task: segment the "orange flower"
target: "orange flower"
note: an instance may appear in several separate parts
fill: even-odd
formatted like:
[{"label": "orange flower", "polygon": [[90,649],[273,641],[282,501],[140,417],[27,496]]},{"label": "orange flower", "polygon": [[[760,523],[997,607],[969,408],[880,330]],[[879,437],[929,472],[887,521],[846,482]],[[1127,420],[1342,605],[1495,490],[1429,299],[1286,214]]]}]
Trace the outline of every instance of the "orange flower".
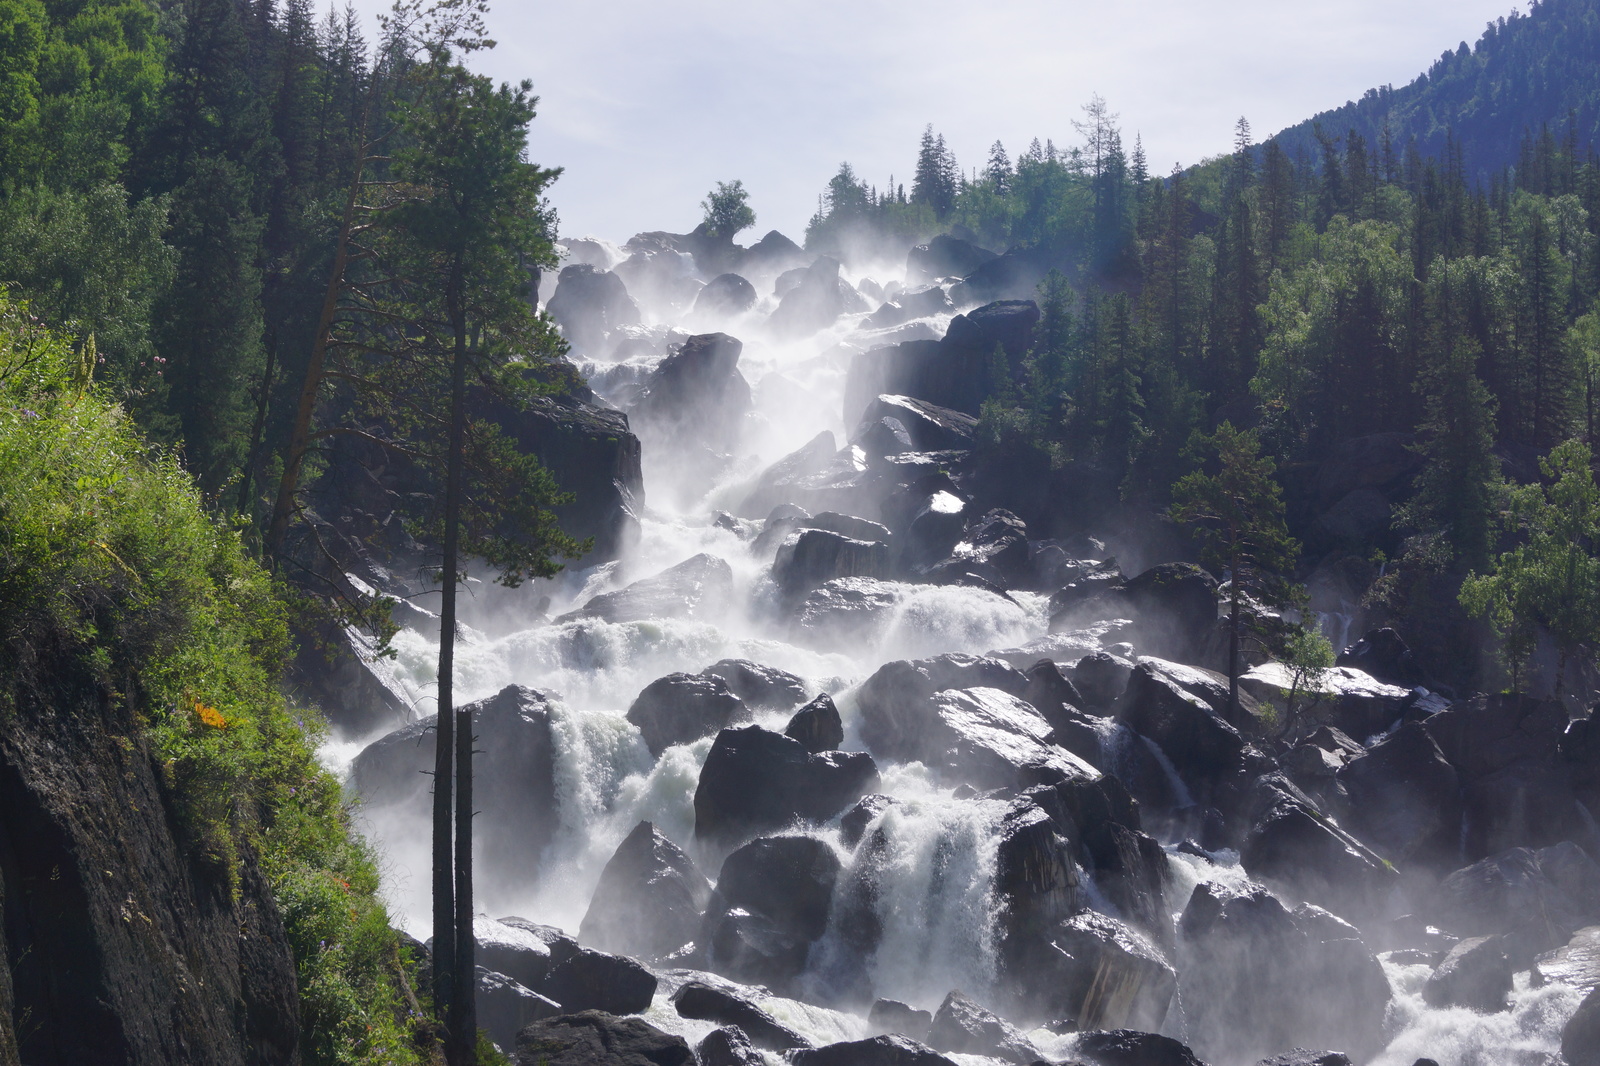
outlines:
[{"label": "orange flower", "polygon": [[202,723],[213,728],[223,729],[227,728],[227,722],[224,717],[216,708],[197,702],[195,705],[195,709]]}]

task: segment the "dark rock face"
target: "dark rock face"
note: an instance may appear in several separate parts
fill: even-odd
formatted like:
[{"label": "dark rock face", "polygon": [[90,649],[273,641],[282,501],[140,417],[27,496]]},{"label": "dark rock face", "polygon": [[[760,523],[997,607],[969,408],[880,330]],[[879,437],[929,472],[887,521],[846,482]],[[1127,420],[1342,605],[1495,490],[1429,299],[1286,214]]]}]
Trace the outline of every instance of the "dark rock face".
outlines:
[{"label": "dark rock face", "polygon": [[1197,801],[1226,809],[1237,802],[1251,750],[1237,730],[1203,701],[1187,692],[1146,662],[1134,668],[1117,707],[1117,718],[1140,735],[1157,743],[1170,759],[1179,777]]},{"label": "dark rock face", "polygon": [[1097,757],[1062,739],[1063,732],[1071,733],[1082,725],[1082,708],[1085,704],[1084,698],[1067,674],[1053,660],[1041,659],[1025,670],[1028,684],[1021,697],[1038,709],[1057,733],[1057,741],[1092,763]]},{"label": "dark rock face", "polygon": [[841,840],[846,846],[854,848],[860,841],[866,829],[883,811],[896,804],[897,800],[882,794],[874,793],[863,797],[840,817]]},{"label": "dark rock face", "polygon": [[1031,301],[998,301],[953,318],[943,340],[915,340],[867,351],[853,360],[845,389],[845,412],[847,425],[857,419],[876,395],[889,394],[908,396],[975,416],[996,385],[989,380],[991,359],[997,346],[1004,348],[1015,365],[1032,344],[1033,332],[1040,316],[1037,306]]},{"label": "dark rock face", "polygon": [[713,278],[697,295],[693,310],[698,314],[727,316],[741,314],[751,309],[756,304],[758,296],[754,286],[746,279],[735,273],[725,273]]},{"label": "dark rock face", "polygon": [[701,671],[702,675],[719,677],[726,683],[729,689],[753,711],[785,711],[806,701],[806,685],[799,677],[776,668],[741,659],[723,659]]},{"label": "dark rock face", "polygon": [[809,643],[830,647],[848,648],[875,632],[889,611],[900,601],[901,593],[895,584],[872,578],[844,578],[830,581],[807,596],[795,611],[794,627],[798,635]]},{"label": "dark rock face", "polygon": [[514,916],[496,920],[480,917],[474,920],[477,962],[489,970],[500,974],[530,990],[540,988],[551,969],[578,951],[578,943],[554,927],[539,925]]},{"label": "dark rock face", "polygon": [[837,750],[843,745],[844,735],[841,719],[832,699],[828,694],[824,693],[796,712],[785,729],[785,735],[800,742],[812,755]]},{"label": "dark rock face", "polygon": [[676,673],[657,679],[645,687],[629,708],[626,719],[639,727],[651,754],[657,757],[670,746],[688,743],[721,730],[746,715],[746,707],[720,676]]},{"label": "dark rock face", "polygon": [[801,596],[834,579],[855,577],[882,578],[889,576],[890,554],[886,543],[856,540],[827,530],[807,529],[788,537],[779,548],[773,568],[773,577],[779,586],[792,596]]},{"label": "dark rock face", "polygon": [[917,245],[908,252],[906,263],[907,285],[922,285],[946,277],[964,278],[985,263],[998,258],[997,254],[963,239],[946,234],[941,234],[931,239],[927,244]]},{"label": "dark rock face", "polygon": [[884,1035],[863,1040],[842,1042],[815,1049],[796,1051],[789,1056],[789,1061],[795,1066],[957,1066],[952,1060],[915,1041],[899,1035]]},{"label": "dark rock face", "polygon": [[[548,698],[535,690],[513,685],[486,699],[467,705],[482,750],[474,759],[474,800],[485,814],[476,821],[476,841],[481,847],[480,872],[487,876],[531,880],[537,877],[537,854],[553,838],[557,825],[553,745]],[[393,732],[367,746],[352,763],[351,784],[369,806],[405,810],[407,817],[427,819],[434,754],[433,729],[437,718],[432,715]]]},{"label": "dark rock face", "polygon": [[861,417],[862,425],[868,425],[892,418],[902,426],[909,439],[910,450],[927,452],[971,448],[977,420],[968,414],[911,397],[892,394],[880,394],[868,404]]},{"label": "dark rock face", "polygon": [[868,1015],[868,1021],[871,1026],[882,1029],[889,1033],[899,1034],[920,1040],[926,1038],[933,1016],[931,1012],[914,1008],[895,1000],[879,999],[874,1001]]},{"label": "dark rock face", "polygon": [[1215,579],[1201,567],[1185,563],[1166,563],[1154,567],[1052,615],[1051,630],[1074,628],[1079,621],[1110,617],[1132,618],[1137,636],[1135,643],[1148,654],[1188,663],[1202,657],[1218,626],[1218,587]]},{"label": "dark rock face", "polygon": [[1025,524],[1015,515],[1003,509],[992,509],[965,528],[962,542],[955,548],[961,559],[993,568],[1000,578],[1002,586],[1008,588],[1028,587],[1031,583],[1031,554]]},{"label": "dark rock face", "polygon": [[1357,667],[1381,681],[1408,687],[1423,684],[1425,677],[1410,648],[1394,629],[1386,627],[1368,631],[1360,640],[1342,650],[1337,659],[1337,665]]},{"label": "dark rock face", "polygon": [[0,743],[0,1059],[44,1066],[115,1062],[148,1066],[178,1062],[247,1066],[298,1063],[299,1021],[295,965],[273,894],[252,847],[241,843],[233,894],[224,873],[174,833],[181,820],[144,738],[146,726],[96,681],[40,663],[53,686],[44,694],[14,679]]},{"label": "dark rock face", "polygon": [[565,336],[576,350],[596,353],[608,333],[621,325],[634,324],[641,322],[639,309],[622,278],[609,271],[597,270],[594,266],[578,263],[563,268],[555,291],[546,309],[561,327]]},{"label": "dark rock face", "polygon": [[737,368],[743,343],[724,333],[691,336],[677,352],[662,360],[648,380],[644,395],[632,412],[639,434],[652,446],[681,448],[702,447],[716,453],[728,452],[737,442],[743,416],[751,409],[751,389]]},{"label": "dark rock face", "polygon": [[594,596],[581,608],[555,620],[563,622],[592,618],[615,623],[674,617],[711,619],[719,616],[732,598],[732,570],[724,560],[710,554],[699,554],[652,577],[639,580],[621,589]]},{"label": "dark rock face", "polygon": [[810,335],[833,324],[842,313],[867,309],[865,302],[839,275],[840,263],[829,256],[821,256],[798,277],[798,283],[783,293],[779,306],[771,315],[770,326],[780,336],[796,338]]},{"label": "dark rock face", "polygon": [[1188,1046],[1172,1038],[1153,1033],[1130,1030],[1085,1032],[1078,1038],[1077,1051],[1099,1066],[1206,1066]]},{"label": "dark rock face", "polygon": [[1423,989],[1424,1000],[1432,1007],[1465,1007],[1481,1013],[1493,1013],[1506,1009],[1506,999],[1513,986],[1513,965],[1499,937],[1479,937],[1463,940],[1455,945],[1434,970]]},{"label": "dark rock face", "polygon": [[477,985],[476,1009],[479,1024],[501,1048],[515,1047],[517,1033],[528,1024],[563,1013],[560,1005],[542,996],[503,974],[480,967],[476,967]]},{"label": "dark rock face", "polygon": [[780,829],[798,820],[818,825],[838,815],[862,796],[876,788],[880,779],[871,756],[864,753],[830,752],[812,755],[797,741],[754,725],[720,732],[703,767],[695,794],[696,838],[730,845],[759,833]]},{"label": "dark rock face", "polygon": [[563,490],[574,494],[573,500],[556,508],[556,516],[563,530],[578,538],[594,537],[594,549],[585,559],[589,564],[616,558],[639,537],[639,515],[645,500],[639,438],[631,431],[627,415],[568,395],[535,398],[526,411],[497,413],[497,421],[523,450],[534,453]]},{"label": "dark rock face", "polygon": [[596,1010],[618,1015],[636,1013],[648,1009],[657,985],[656,977],[637,962],[627,957],[586,949],[581,949],[552,968],[539,990],[543,995],[560,1003],[565,1013]]},{"label": "dark rock face", "polygon": [[748,495],[738,508],[740,514],[750,517],[768,515],[774,508],[784,504],[796,505],[808,496],[805,485],[807,480],[827,470],[834,460],[838,450],[832,431],[824,430],[802,447],[775,462],[754,479]]},{"label": "dark rock face", "polygon": [[1534,967],[1533,980],[1536,985],[1542,982],[1560,982],[1586,990],[1600,987],[1600,925],[1579,929],[1567,944],[1539,956]]},{"label": "dark rock face", "polygon": [[762,1066],[764,1060],[740,1028],[735,1026],[718,1028],[707,1035],[696,1048],[696,1059],[700,1066]]},{"label": "dark rock face", "polygon": [[[1292,913],[1262,888],[1229,898],[1204,883],[1195,889],[1181,919],[1185,1007],[1188,1017],[1198,1021],[1188,1032],[1196,1051],[1210,1059],[1249,1061],[1288,1046],[1340,1046],[1359,1058],[1378,1050],[1391,989],[1380,965],[1352,927],[1318,907],[1304,907]],[[1341,996],[1329,999],[1325,991],[1340,988]]]},{"label": "dark rock face", "polygon": [[1252,877],[1286,886],[1294,896],[1341,913],[1362,917],[1379,913],[1400,879],[1398,872],[1351,835],[1337,827],[1304,802],[1286,798],[1275,803],[1254,822],[1241,848],[1241,863]]},{"label": "dark rock face", "polygon": [[1142,1030],[1159,1030],[1178,986],[1175,972],[1162,951],[1142,935],[1111,916],[1085,910],[1057,926],[1048,937],[1048,950],[1041,954],[1041,968],[1028,984],[1033,1015],[1071,1020],[1079,1030],[1131,1028]]},{"label": "dark rock face", "polygon": [[642,820],[624,840],[605,867],[578,932],[584,942],[602,950],[659,959],[695,938],[701,911],[710,897],[710,886],[686,854],[649,822]]},{"label": "dark rock face", "polygon": [[[1056,926],[1079,909],[1082,901],[1076,866],[1074,842],[1064,834],[1065,827],[1030,795],[1016,801],[1000,826],[993,894],[1000,905],[1000,955],[1003,973],[1011,982],[1036,987],[1032,972],[1038,969],[1036,956]],[[1042,1011],[1044,1016],[1054,1016],[1058,1012]]]},{"label": "dark rock face", "polygon": [[807,837],[760,838],[731,853],[723,865],[715,893],[706,913],[702,939],[711,967],[737,980],[784,985],[802,973],[811,945],[825,933],[840,862],[826,843]]},{"label": "dark rock face", "polygon": [[1435,861],[1457,853],[1461,815],[1459,776],[1421,723],[1408,723],[1377,745],[1348,761],[1336,774],[1349,798],[1351,826],[1361,837],[1397,863],[1410,860]]},{"label": "dark rock face", "polygon": [[1520,949],[1542,951],[1564,945],[1575,930],[1600,920],[1600,866],[1574,844],[1565,843],[1538,850],[1516,848],[1456,871],[1442,880],[1435,893],[1434,910],[1442,927],[1463,937],[1509,934]]},{"label": "dark rock face", "polygon": [[1590,992],[1563,1029],[1561,1048],[1562,1054],[1568,1066],[1600,1066],[1600,989]]},{"label": "dark rock face", "polygon": [[1085,702],[1085,709],[1104,710],[1111,708],[1124,691],[1131,676],[1133,668],[1130,664],[1105,652],[1095,652],[1079,659],[1071,668],[1067,675],[1077,688]]},{"label": "dark rock face", "polygon": [[694,1054],[682,1038],[665,1033],[637,1018],[620,1018],[598,1010],[589,1010],[536,1022],[523,1029],[517,1036],[515,1061],[520,1066],[695,1066]]},{"label": "dark rock face", "polygon": [[689,981],[673,995],[673,1005],[681,1017],[715,1022],[720,1025],[736,1027],[755,1047],[778,1052],[811,1046],[809,1041],[774,1018],[766,1011],[744,998],[701,981]]},{"label": "dark rock face", "polygon": [[937,489],[927,493],[914,508],[906,525],[903,554],[905,563],[914,570],[921,570],[934,565],[948,557],[960,540],[965,528],[967,509],[961,498],[944,489]]},{"label": "dark rock face", "polygon": [[948,654],[920,660],[901,660],[883,664],[859,689],[857,699],[862,715],[862,737],[871,748],[883,747],[886,753],[899,749],[916,747],[911,735],[926,712],[926,704],[936,692],[946,689],[985,687],[998,689],[1019,696],[1028,690],[1029,682],[1025,674],[999,659],[961,654]]},{"label": "dark rock face", "polygon": [[1023,1066],[1036,1060],[1039,1053],[1020,1032],[997,1015],[974,1002],[959,991],[951,991],[934,1015],[928,1035],[929,1043],[940,1050],[956,1053],[983,1055],[1005,1059]]},{"label": "dark rock face", "polygon": [[1354,1066],[1350,1057],[1340,1052],[1332,1051],[1313,1051],[1302,1049],[1296,1049],[1290,1052],[1261,1060],[1255,1066]]},{"label": "dark rock face", "polygon": [[829,531],[859,541],[890,543],[891,533],[885,525],[855,516],[825,511],[801,520],[801,528]]}]

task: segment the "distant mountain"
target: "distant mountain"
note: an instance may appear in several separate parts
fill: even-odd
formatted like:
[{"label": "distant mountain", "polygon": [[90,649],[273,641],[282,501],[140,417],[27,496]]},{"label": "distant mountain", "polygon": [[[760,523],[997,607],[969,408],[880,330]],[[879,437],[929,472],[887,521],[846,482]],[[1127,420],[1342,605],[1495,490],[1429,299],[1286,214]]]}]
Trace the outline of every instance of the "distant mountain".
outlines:
[{"label": "distant mountain", "polygon": [[1387,125],[1397,155],[1414,136],[1421,155],[1442,157],[1451,131],[1459,143],[1468,177],[1481,180],[1517,162],[1526,132],[1538,136],[1545,125],[1557,142],[1571,136],[1580,154],[1600,145],[1600,0],[1535,0],[1527,14],[1514,13],[1491,24],[1473,48],[1462,42],[1455,51],[1446,51],[1425,74],[1398,90],[1391,86],[1369,90],[1362,98],[1280,132],[1274,139],[1294,158],[1316,159],[1319,149],[1314,128],[1342,141],[1353,128],[1378,149]]}]

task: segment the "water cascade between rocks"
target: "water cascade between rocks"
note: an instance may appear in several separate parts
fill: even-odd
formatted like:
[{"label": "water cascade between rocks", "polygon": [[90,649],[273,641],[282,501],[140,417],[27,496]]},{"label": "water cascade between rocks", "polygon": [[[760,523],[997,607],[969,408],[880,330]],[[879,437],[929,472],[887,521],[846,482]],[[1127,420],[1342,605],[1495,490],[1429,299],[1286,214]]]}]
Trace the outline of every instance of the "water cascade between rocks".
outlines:
[{"label": "water cascade between rocks", "polygon": [[[1559,795],[1517,785],[1544,808],[1511,825],[1506,775],[1532,775],[1585,739],[1540,710],[1451,703],[1373,667],[1334,672],[1325,726],[1279,756],[1251,728],[1274,693],[1270,663],[1246,681],[1246,721],[1229,722],[1213,577],[1164,555],[1162,531],[1088,512],[1096,497],[1034,470],[987,467],[972,458],[976,418],[997,345],[1020,358],[1038,315],[1030,289],[949,237],[894,261],[849,264],[809,256],[776,233],[746,250],[689,235],[641,234],[622,249],[597,240],[566,241],[566,268],[541,286],[589,386],[551,404],[603,457],[562,467],[596,553],[556,579],[513,591],[474,581],[457,652],[459,698],[477,702],[480,1018],[508,1053],[526,1024],[555,1034],[623,1022],[548,1018],[591,1008],[632,1015],[697,1049],[701,1062],[1170,1062],[1273,1063],[1551,1063],[1578,1004],[1600,980],[1600,874],[1576,776]],[[426,937],[434,622],[421,595],[406,609],[394,659],[371,665],[394,704],[415,708],[419,721],[346,731],[325,753],[348,771],[384,860],[389,896],[411,933]],[[1496,720],[1522,714],[1521,750],[1495,749]]]}]

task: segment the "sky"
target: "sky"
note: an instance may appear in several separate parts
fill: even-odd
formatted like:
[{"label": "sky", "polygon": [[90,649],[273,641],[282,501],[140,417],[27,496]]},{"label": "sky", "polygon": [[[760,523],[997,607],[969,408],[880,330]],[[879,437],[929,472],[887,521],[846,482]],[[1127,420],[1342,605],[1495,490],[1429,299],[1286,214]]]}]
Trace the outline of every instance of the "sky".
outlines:
[{"label": "sky", "polygon": [[473,65],[503,80],[531,79],[542,103],[530,133],[531,155],[539,164],[565,168],[551,192],[563,236],[599,236],[619,242],[648,228],[687,231],[701,219],[700,202],[717,181],[743,180],[758,218],[745,243],[774,227],[799,240],[828,178],[848,159],[864,180],[885,188],[890,177],[909,186],[920,134],[930,122],[968,171],[983,164],[996,138],[1015,156],[1034,136],[1064,147],[1078,141],[1072,123],[1097,92],[1119,116],[1127,145],[1141,136],[1154,173],[1228,151],[1238,117],[1248,118],[1257,139],[1361,95],[1368,87],[1409,82],[1448,49],[1477,40],[1489,20],[1510,13],[1509,0],[813,0],[495,0],[488,25],[499,46]]}]

